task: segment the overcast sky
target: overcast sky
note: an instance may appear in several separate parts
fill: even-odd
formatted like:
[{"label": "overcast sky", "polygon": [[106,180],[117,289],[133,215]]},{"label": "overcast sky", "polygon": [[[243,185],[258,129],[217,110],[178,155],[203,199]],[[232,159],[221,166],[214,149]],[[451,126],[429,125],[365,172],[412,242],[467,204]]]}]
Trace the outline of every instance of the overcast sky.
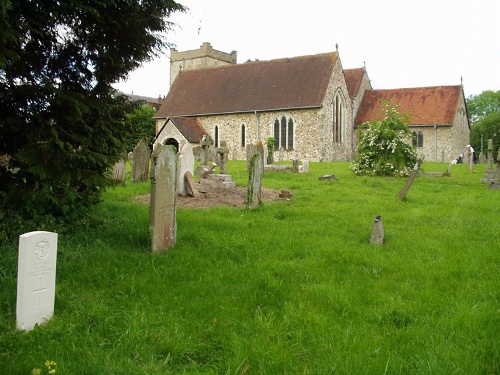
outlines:
[{"label": "overcast sky", "polygon": [[[190,9],[187,13],[174,15],[170,20],[178,25],[166,38],[180,51],[196,49],[204,42],[210,42],[214,49],[229,53],[236,49],[239,63],[255,59],[264,60],[329,52],[333,52],[337,43],[343,68],[359,68],[365,64],[373,87],[379,89],[448,85],[460,85],[462,76],[465,95],[478,94],[485,90],[500,90],[500,0],[424,0],[416,1],[394,0],[306,0],[302,1],[280,0],[176,0]],[[154,60],[131,73],[127,81],[114,86],[123,92],[153,97],[167,95],[169,84],[169,49],[164,56]]]}]

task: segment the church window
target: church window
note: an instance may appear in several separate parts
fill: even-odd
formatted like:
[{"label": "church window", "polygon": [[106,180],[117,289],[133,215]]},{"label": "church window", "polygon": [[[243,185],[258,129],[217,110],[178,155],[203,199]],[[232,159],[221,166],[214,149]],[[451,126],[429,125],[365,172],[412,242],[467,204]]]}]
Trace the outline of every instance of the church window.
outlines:
[{"label": "church window", "polygon": [[246,132],[245,125],[242,125],[241,128],[241,146],[243,149],[246,145],[246,134],[245,134]]},{"label": "church window", "polygon": [[215,147],[219,147],[219,130],[218,126],[215,126],[214,131],[214,139]]},{"label": "church window", "polygon": [[345,141],[346,116],[346,105],[343,97],[339,91],[334,97],[333,108],[333,130],[332,128],[333,142],[341,143]]},{"label": "church window", "polygon": [[413,131],[412,136],[412,144],[415,148],[417,145],[417,135],[416,131]]},{"label": "church window", "polygon": [[417,137],[417,147],[423,147],[423,135],[422,131],[419,131]]},{"label": "church window", "polygon": [[294,121],[292,117],[288,116],[282,115],[281,118],[276,118],[273,125],[273,135],[275,139],[274,148],[276,151],[281,147],[284,149],[292,150],[294,147]]}]

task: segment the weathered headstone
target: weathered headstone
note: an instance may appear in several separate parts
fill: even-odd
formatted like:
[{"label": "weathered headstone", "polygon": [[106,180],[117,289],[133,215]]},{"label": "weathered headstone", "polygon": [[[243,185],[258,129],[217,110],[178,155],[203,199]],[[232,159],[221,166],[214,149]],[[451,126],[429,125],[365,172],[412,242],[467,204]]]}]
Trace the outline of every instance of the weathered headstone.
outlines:
[{"label": "weathered headstone", "polygon": [[382,245],[384,241],[384,230],[381,216],[376,216],[373,222],[372,227],[372,231],[370,241],[371,244],[380,245]]},{"label": "weathered headstone", "polygon": [[493,140],[489,138],[488,143],[488,158],[487,163],[488,165],[486,170],[481,180],[481,183],[491,183],[493,180],[495,173],[493,165],[494,161],[493,154]]},{"label": "weathered headstone", "polygon": [[194,157],[192,145],[190,143],[186,143],[182,148],[179,157],[179,161],[177,183],[177,193],[184,196],[188,194],[186,190],[185,179],[185,173],[190,172],[192,176],[194,172]]},{"label": "weathered headstone", "polygon": [[132,166],[132,172],[131,176],[132,182],[142,182],[147,181],[150,161],[150,157],[151,153],[145,141],[140,141],[134,149],[133,153]]},{"label": "weathered headstone", "polygon": [[111,175],[111,179],[115,182],[121,183],[125,183],[126,177],[126,160],[127,159],[123,158],[122,159],[115,163],[112,168]]},{"label": "weathered headstone", "polygon": [[257,150],[257,145],[253,144],[247,144],[246,147],[246,163],[247,171],[250,171],[250,162],[253,156]]},{"label": "weathered headstone", "polygon": [[250,171],[248,184],[247,189],[247,203],[249,208],[255,208],[261,205],[261,197],[262,181],[264,169],[263,157],[257,150],[251,158],[250,163]]},{"label": "weathered headstone", "polygon": [[200,158],[200,163],[203,167],[203,165],[207,165],[209,157],[209,148],[211,144],[210,139],[206,136],[208,135],[203,135],[202,140],[201,138],[200,144],[202,148],[202,150]]},{"label": "weathered headstone", "polygon": [[155,148],[153,155],[153,162],[151,176],[150,220],[150,229],[152,252],[159,252],[167,250],[175,245],[176,239],[176,179],[177,175],[176,170],[176,164],[177,158],[174,150],[168,146],[161,145]]},{"label": "weathered headstone", "polygon": [[54,311],[56,274],[57,244],[58,237],[57,233],[41,231],[36,231],[20,235],[19,240],[18,269],[17,290],[16,319],[16,325],[18,329],[29,331],[33,329],[36,324],[42,324],[50,319],[53,315]]},{"label": "weathered headstone", "polygon": [[292,172],[294,173],[298,173],[299,169],[299,161],[297,159],[293,159],[295,160],[292,160]]},{"label": "weathered headstone", "polygon": [[227,174],[226,164],[227,160],[227,156],[229,152],[229,150],[226,146],[226,142],[225,141],[221,141],[221,147],[217,148],[217,152],[219,161],[220,170],[220,174]]},{"label": "weathered headstone", "polygon": [[195,183],[194,178],[191,172],[187,171],[184,176],[185,184],[187,195],[191,195],[195,198],[199,198],[199,191]]},{"label": "weathered headstone", "polygon": [[425,157],[424,155],[419,158],[412,171],[405,185],[401,191],[400,191],[398,196],[399,200],[403,200],[405,197],[411,186],[413,182],[413,181],[417,175],[420,167]]},{"label": "weathered headstone", "polygon": [[302,163],[302,172],[305,173],[309,173],[309,160],[303,160]]}]

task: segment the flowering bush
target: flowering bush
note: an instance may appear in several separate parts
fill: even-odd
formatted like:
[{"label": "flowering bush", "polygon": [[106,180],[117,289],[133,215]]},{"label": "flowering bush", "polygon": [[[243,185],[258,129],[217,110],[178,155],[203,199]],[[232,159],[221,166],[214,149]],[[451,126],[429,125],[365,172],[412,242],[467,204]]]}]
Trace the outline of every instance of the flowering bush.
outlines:
[{"label": "flowering bush", "polygon": [[417,154],[414,147],[410,144],[411,138],[411,133],[407,126],[409,119],[409,115],[405,114],[400,114],[397,109],[389,103],[385,103],[385,118],[381,121],[374,121],[363,124],[360,135],[360,140],[358,144],[358,155],[352,163],[350,167],[353,172],[358,175],[408,176],[417,161]]}]

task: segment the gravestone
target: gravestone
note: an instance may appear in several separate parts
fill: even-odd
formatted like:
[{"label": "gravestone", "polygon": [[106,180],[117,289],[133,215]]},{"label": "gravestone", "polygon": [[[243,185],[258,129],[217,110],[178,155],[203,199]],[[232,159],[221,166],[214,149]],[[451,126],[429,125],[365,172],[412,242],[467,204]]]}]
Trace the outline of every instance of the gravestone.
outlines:
[{"label": "gravestone", "polygon": [[257,151],[257,145],[253,144],[247,144],[246,147],[246,163],[247,171],[250,171],[250,163],[251,159],[253,156]]},{"label": "gravestone", "polygon": [[257,150],[251,158],[250,163],[250,170],[249,179],[247,187],[247,203],[249,208],[255,208],[261,205],[261,197],[262,181],[264,170],[263,156]]},{"label": "gravestone", "polygon": [[302,163],[302,172],[305,173],[309,173],[309,160],[303,160]]},{"label": "gravestone", "polygon": [[147,181],[151,154],[146,142],[141,140],[134,149],[133,153],[132,164],[132,171],[131,178],[132,182],[142,182]]},{"label": "gravestone", "polygon": [[177,158],[174,150],[168,146],[161,145],[156,147],[153,153],[153,162],[151,176],[150,215],[150,225],[151,247],[153,252],[159,252],[167,250],[175,245],[176,239],[176,175],[176,164]]},{"label": "gravestone", "polygon": [[497,185],[500,184],[500,148],[497,155],[497,163],[496,170],[493,177],[493,181],[492,182]]},{"label": "gravestone", "polygon": [[211,144],[210,140],[207,135],[203,135],[203,136],[200,142],[202,149],[200,157],[200,163],[203,167],[203,165],[207,165],[209,157],[209,148]]},{"label": "gravestone", "polygon": [[192,145],[190,143],[186,143],[182,148],[179,157],[179,161],[177,183],[177,190],[178,194],[184,196],[188,194],[186,186],[185,173],[190,172],[192,176],[194,172],[194,157]]},{"label": "gravestone", "polygon": [[400,191],[398,196],[399,200],[403,200],[405,197],[411,186],[413,182],[413,181],[417,175],[420,167],[425,157],[423,154],[418,160],[413,169],[405,185],[401,191]]},{"label": "gravestone", "polygon": [[488,158],[487,162],[488,164],[487,169],[483,175],[482,180],[481,178],[481,183],[491,183],[493,180],[495,173],[493,165],[493,140],[489,138],[488,143]]},{"label": "gravestone", "polygon": [[18,329],[29,331],[33,329],[36,324],[42,324],[52,318],[54,312],[57,248],[58,233],[40,231],[36,231],[20,235],[19,240],[18,269],[17,290],[16,319],[16,325]]},{"label": "gravestone", "polygon": [[376,216],[373,222],[372,227],[372,231],[370,241],[371,244],[380,245],[382,245],[384,241],[384,230],[381,216]]},{"label": "gravestone", "polygon": [[121,183],[125,183],[126,175],[126,160],[124,157],[113,165],[111,173],[111,177],[114,182]]},{"label": "gravestone", "polygon": [[226,146],[226,142],[225,141],[221,141],[221,147],[217,148],[216,150],[218,155],[220,170],[220,174],[227,174],[226,164],[227,160],[227,157],[229,150]]},{"label": "gravestone", "polygon": [[299,161],[297,159],[293,159],[292,162],[292,172],[294,173],[298,173],[299,169]]}]

